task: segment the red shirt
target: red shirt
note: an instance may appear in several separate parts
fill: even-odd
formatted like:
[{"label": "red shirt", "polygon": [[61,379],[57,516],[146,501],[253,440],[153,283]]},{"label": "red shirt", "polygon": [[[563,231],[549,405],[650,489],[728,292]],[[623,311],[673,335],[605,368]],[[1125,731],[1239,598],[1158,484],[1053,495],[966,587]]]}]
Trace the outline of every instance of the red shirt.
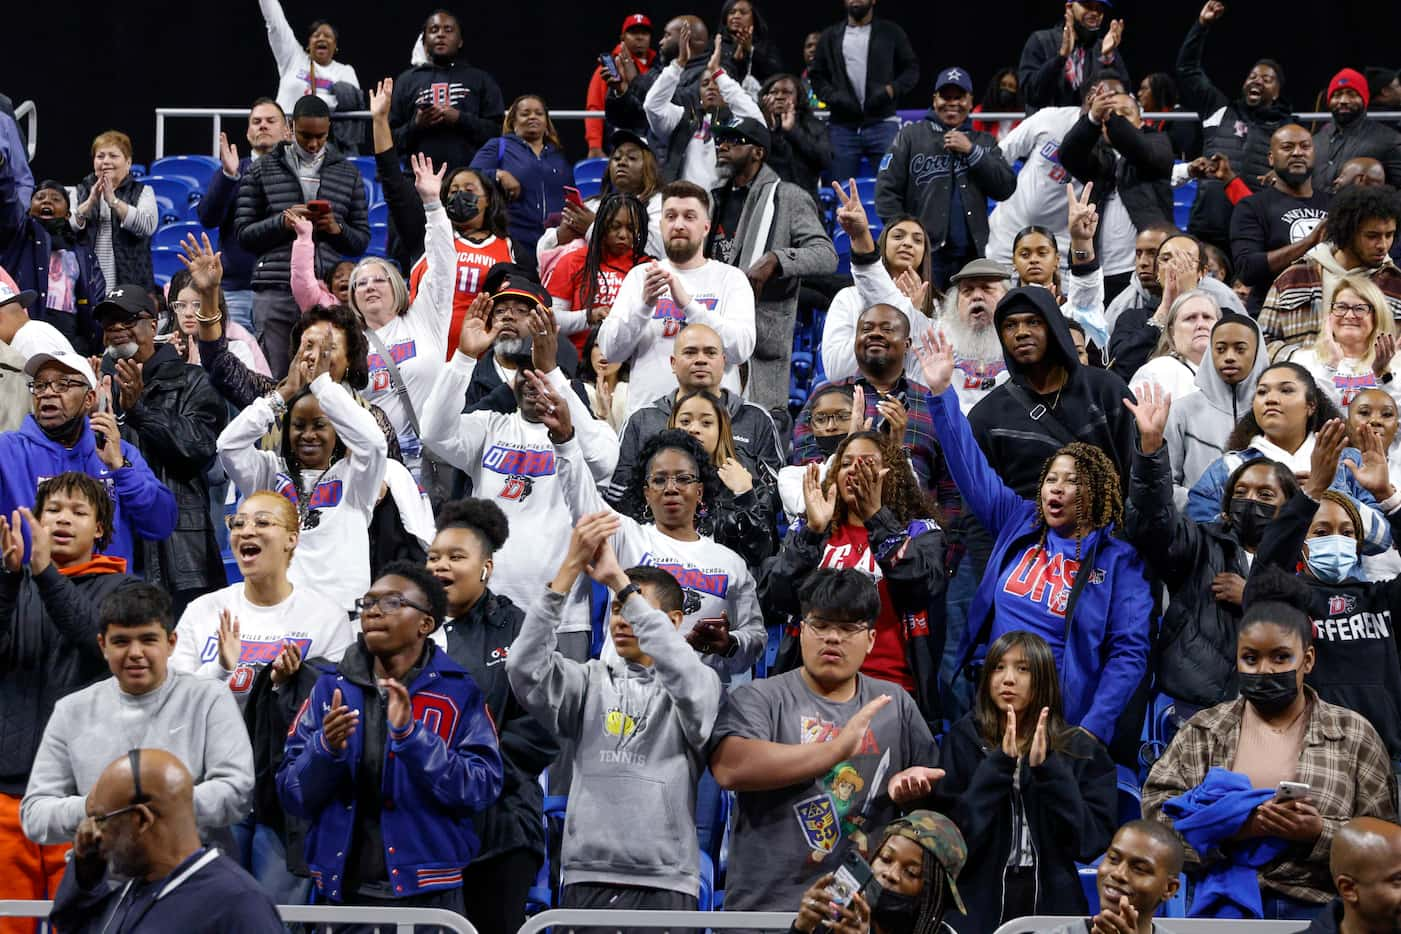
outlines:
[{"label": "red shirt", "polygon": [[819,566],[827,568],[854,568],[876,577],[882,608],[876,622],[876,641],[860,669],[861,674],[900,685],[913,696],[917,688],[907,659],[904,630],[894,610],[888,589],[870,549],[868,535],[863,525],[835,526],[824,547],[824,553]]},{"label": "red shirt", "polygon": [[[566,303],[571,310],[584,310],[587,289],[583,280],[588,251],[586,247],[566,251],[551,268],[543,284],[550,295]],[[605,257],[598,271],[593,307],[611,307],[626,275],[635,264],[629,256],[615,258]],[[581,354],[587,333],[586,329],[569,336]]]},{"label": "red shirt", "polygon": [[[451,359],[457,348],[459,332],[468,309],[478,293],[487,274],[496,263],[513,261],[509,240],[490,236],[480,242],[473,242],[456,235],[454,241],[458,259],[451,320],[447,340],[447,359]],[[415,299],[419,284],[426,270],[427,256],[420,258],[413,266],[408,284],[410,303]]]}]

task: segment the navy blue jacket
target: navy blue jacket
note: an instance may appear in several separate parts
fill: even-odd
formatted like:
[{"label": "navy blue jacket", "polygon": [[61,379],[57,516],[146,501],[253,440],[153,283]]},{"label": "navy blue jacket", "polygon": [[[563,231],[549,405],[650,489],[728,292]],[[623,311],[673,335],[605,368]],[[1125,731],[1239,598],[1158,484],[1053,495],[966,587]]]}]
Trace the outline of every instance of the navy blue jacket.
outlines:
[{"label": "navy blue jacket", "polygon": [[222,166],[215,170],[198,205],[198,219],[205,228],[219,230],[223,269],[222,287],[227,291],[241,291],[250,289],[256,256],[239,243],[235,220],[239,192],[252,160],[246,156],[239,161],[238,178],[230,179],[224,174]]},{"label": "navy blue jacket", "polygon": [[[427,659],[409,689],[414,717],[407,735],[398,738],[390,730],[383,767],[381,827],[385,849],[384,860],[396,898],[454,889],[462,885],[462,870],[480,850],[472,816],[494,804],[502,788],[503,770],[496,732],[480,690],[466,670],[429,642]],[[365,723],[365,686],[348,677],[345,659],[334,674],[322,674],[298,714],[277,773],[278,795],[287,814],[312,821],[306,844],[306,861],[321,897],[339,904],[356,823],[357,773],[365,731],[356,729],[339,755],[330,751],[321,734],[321,723],[338,688],[344,705],[360,713]],[[363,651],[363,642],[345,655]]]},{"label": "navy blue jacket", "polygon": [[508,205],[508,230],[511,241],[517,245],[518,261],[532,269],[536,266],[534,246],[544,232],[546,217],[563,209],[563,186],[574,186],[572,165],[561,151],[547,141],[538,157],[527,143],[513,133],[487,141],[478,149],[470,166],[485,171],[494,179],[498,170],[505,169],[520,182],[520,196]]}]

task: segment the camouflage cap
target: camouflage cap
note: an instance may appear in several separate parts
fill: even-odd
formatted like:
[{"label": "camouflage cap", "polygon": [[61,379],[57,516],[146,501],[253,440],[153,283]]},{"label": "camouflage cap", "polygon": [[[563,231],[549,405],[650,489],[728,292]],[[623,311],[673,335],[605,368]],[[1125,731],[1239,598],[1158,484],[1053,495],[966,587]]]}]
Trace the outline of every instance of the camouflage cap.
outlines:
[{"label": "camouflage cap", "polygon": [[956,884],[956,880],[967,859],[967,848],[963,836],[955,824],[945,815],[929,810],[916,810],[887,824],[884,832],[887,837],[897,835],[911,840],[933,855],[945,872],[951,893],[960,912],[966,915],[967,911]]}]

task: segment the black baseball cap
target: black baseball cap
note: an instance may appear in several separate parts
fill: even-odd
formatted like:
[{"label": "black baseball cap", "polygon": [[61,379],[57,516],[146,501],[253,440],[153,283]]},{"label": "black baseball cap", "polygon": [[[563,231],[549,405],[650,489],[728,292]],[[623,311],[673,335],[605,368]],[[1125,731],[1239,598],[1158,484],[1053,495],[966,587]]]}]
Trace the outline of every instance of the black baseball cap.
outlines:
[{"label": "black baseball cap", "polygon": [[508,297],[518,297],[533,305],[540,305],[547,309],[551,309],[552,299],[548,292],[524,270],[515,264],[496,264],[489,275],[488,289],[494,306],[500,299]]},{"label": "black baseball cap", "polygon": [[631,130],[624,128],[619,128],[614,130],[609,139],[610,148],[615,148],[623,143],[634,143],[645,151],[651,152],[650,144],[643,136]]},{"label": "black baseball cap", "polygon": [[144,287],[129,283],[120,285],[109,291],[103,301],[98,304],[94,310],[94,315],[105,328],[109,323],[128,322],[144,316],[154,319],[156,312]]},{"label": "black baseball cap", "polygon": [[753,118],[737,117],[719,127],[713,129],[713,138],[718,141],[723,138],[740,141],[763,147],[767,150],[771,148],[771,135],[767,127],[760,121]]}]

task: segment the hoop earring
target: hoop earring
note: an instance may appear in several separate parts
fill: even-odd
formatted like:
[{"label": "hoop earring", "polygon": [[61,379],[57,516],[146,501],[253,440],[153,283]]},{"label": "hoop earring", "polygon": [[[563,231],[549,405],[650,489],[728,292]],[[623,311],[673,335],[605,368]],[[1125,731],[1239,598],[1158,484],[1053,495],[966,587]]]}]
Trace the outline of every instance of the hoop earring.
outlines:
[{"label": "hoop earring", "polygon": [[654,523],[654,518],[651,511],[650,504],[644,501],[642,512],[643,523]]}]

